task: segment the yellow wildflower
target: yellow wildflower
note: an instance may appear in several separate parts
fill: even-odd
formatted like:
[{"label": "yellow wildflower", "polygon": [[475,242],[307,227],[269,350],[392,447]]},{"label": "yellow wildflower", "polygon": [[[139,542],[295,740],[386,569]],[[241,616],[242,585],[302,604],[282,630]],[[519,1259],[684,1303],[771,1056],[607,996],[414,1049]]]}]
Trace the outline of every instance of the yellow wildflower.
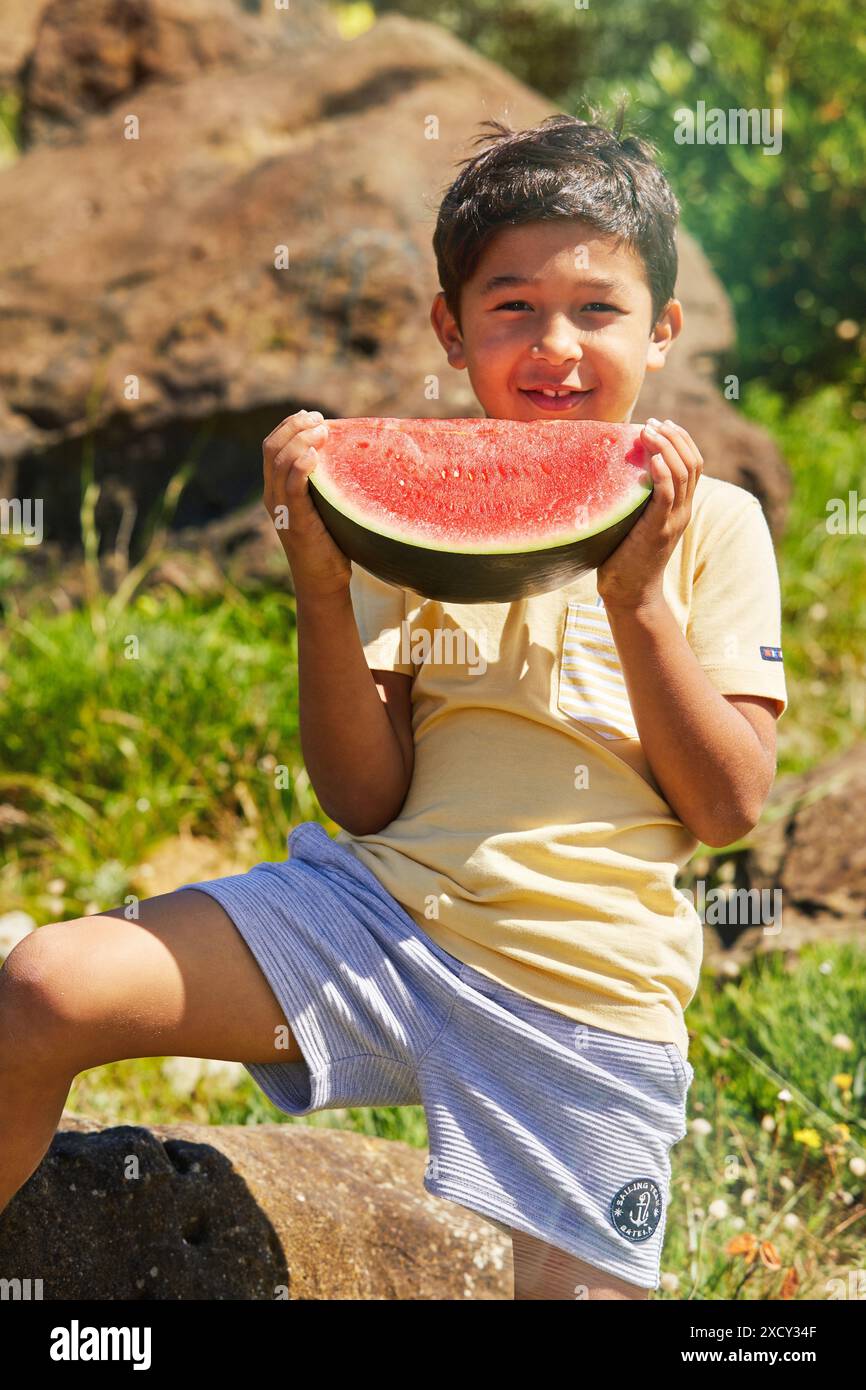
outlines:
[{"label": "yellow wildflower", "polygon": [[794,1140],[798,1141],[811,1148],[816,1149],[820,1149],[822,1144],[821,1137],[819,1133],[813,1128],[806,1128],[795,1131],[793,1136]]}]

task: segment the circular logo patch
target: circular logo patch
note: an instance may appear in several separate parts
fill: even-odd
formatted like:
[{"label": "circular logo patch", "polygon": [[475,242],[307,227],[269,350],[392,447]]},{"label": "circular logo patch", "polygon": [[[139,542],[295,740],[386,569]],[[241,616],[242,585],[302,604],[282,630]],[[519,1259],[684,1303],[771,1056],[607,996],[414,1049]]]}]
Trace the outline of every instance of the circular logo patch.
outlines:
[{"label": "circular logo patch", "polygon": [[649,1239],[658,1227],[662,1209],[662,1197],[658,1186],[651,1178],[633,1179],[620,1188],[612,1200],[610,1210],[611,1221],[619,1233],[631,1241],[638,1242]]}]

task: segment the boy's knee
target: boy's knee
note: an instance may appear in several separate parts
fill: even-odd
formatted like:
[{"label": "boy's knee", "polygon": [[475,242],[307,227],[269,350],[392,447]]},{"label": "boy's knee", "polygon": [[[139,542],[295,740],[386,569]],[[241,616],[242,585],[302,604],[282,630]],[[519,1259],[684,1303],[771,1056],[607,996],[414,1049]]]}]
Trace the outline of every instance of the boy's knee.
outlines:
[{"label": "boy's knee", "polygon": [[77,1010],[78,991],[75,982],[81,972],[81,960],[69,933],[55,931],[54,927],[74,927],[75,922],[40,927],[15,945],[0,969],[0,1063],[20,1065],[24,1063],[56,1063],[59,1057],[58,1046],[64,1034],[79,1021]]}]

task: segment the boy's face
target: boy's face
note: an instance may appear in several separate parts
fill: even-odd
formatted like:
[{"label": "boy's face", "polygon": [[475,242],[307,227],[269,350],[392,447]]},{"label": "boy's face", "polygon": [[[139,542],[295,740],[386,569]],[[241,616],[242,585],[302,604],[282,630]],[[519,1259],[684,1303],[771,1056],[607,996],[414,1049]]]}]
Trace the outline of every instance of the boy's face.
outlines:
[{"label": "boy's face", "polygon": [[[614,239],[579,222],[552,221],[505,228],[487,246],[474,276],[464,284],[461,298],[462,336],[440,290],[433,302],[431,320],[453,368],[466,368],[474,391],[487,417],[528,421],[546,418],[629,422],[646,371],[661,369],[669,346],[682,328],[682,310],[678,300],[671,300],[656,325],[652,325],[652,299],[642,259],[623,244],[615,250]],[[573,387],[578,394],[544,404],[526,391],[538,386]],[[495,278],[508,276],[522,282],[491,284]]]}]

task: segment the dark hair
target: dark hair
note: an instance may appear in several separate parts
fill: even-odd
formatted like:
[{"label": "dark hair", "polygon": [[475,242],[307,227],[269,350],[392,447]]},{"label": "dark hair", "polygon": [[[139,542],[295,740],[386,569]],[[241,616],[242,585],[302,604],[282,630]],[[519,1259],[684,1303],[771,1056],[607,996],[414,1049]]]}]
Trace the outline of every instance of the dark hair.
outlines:
[{"label": "dark hair", "polygon": [[439,209],[433,240],[441,288],[447,305],[460,328],[461,287],[474,274],[485,247],[504,226],[551,220],[579,220],[624,242],[643,258],[651,293],[653,326],[673,293],[677,274],[676,225],[680,205],[656,160],[655,148],[639,136],[621,136],[624,107],[620,105],[613,130],[564,114],[555,114],[534,127],[516,132],[496,119],[483,122],[496,132],[490,137],[482,133],[474,142],[493,139],[489,147],[459,163],[465,166],[445,194]]}]

